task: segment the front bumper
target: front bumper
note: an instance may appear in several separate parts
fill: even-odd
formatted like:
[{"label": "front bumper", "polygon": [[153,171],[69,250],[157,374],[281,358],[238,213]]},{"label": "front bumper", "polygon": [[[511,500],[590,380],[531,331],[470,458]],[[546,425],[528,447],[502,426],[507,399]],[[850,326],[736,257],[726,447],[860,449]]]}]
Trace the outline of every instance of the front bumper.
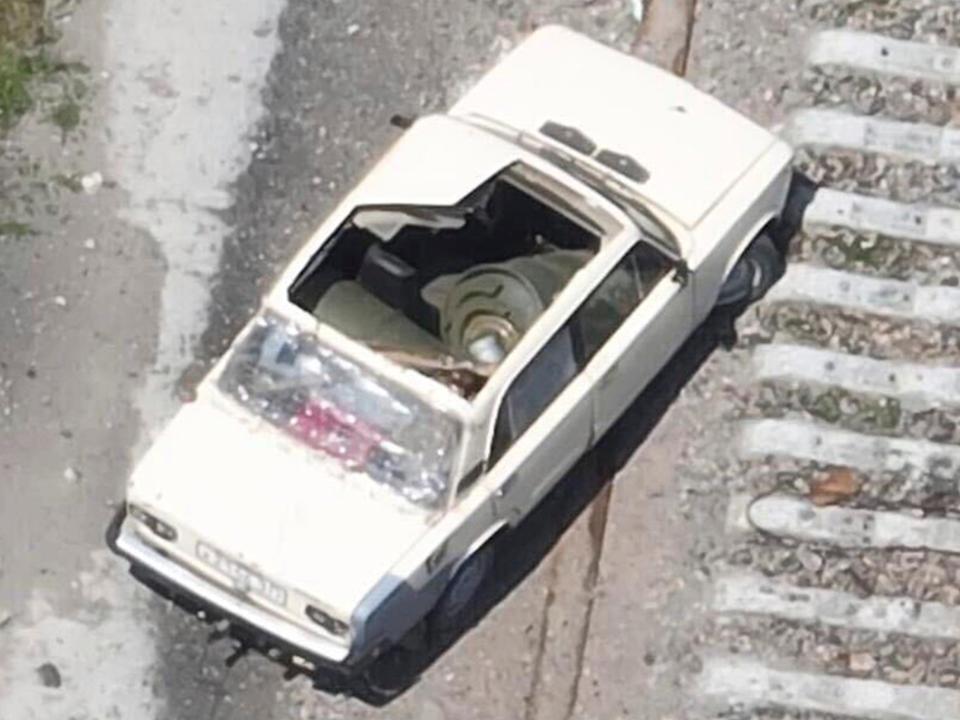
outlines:
[{"label": "front bumper", "polygon": [[128,526],[125,509],[120,508],[107,530],[107,543],[111,550],[131,562],[131,574],[153,589],[192,608],[205,611],[212,616],[228,620],[250,644],[266,651],[278,651],[289,658],[294,664],[302,666],[304,661],[343,676],[353,676],[377,656],[374,652],[365,656],[352,653],[350,648],[339,645],[248,603],[241,598],[199,576],[146,543]]}]

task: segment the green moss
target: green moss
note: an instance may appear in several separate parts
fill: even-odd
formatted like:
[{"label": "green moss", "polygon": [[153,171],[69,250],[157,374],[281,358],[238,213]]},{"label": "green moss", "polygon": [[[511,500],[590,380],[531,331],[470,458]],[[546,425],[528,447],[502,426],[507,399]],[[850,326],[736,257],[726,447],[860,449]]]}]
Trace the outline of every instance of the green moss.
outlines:
[{"label": "green moss", "polygon": [[[44,16],[45,0],[0,0],[0,132],[10,130],[21,117],[39,104],[37,99],[42,98],[43,111],[65,136],[79,127],[81,116],[79,101],[88,95],[88,86],[75,75],[88,72],[89,68],[81,63],[59,61],[49,55],[44,48],[54,39]],[[41,82],[48,83],[60,92],[39,91]]]},{"label": "green moss", "polygon": [[857,237],[848,242],[842,241],[835,241],[831,243],[843,256],[845,265],[857,265],[881,270],[885,265],[892,251],[889,243],[879,239]]},{"label": "green moss", "polygon": [[44,25],[44,0],[1,0],[0,5],[0,49],[7,48],[24,48],[32,46],[43,39]]},{"label": "green moss", "polygon": [[803,336],[811,334],[812,329],[809,322],[803,319],[794,317],[786,317],[782,322],[782,327],[786,330],[796,335]]},{"label": "green moss", "polygon": [[44,0],[0,0],[0,131],[8,129],[25,113],[33,107],[33,101],[29,89],[29,82],[40,69],[35,58],[28,54],[28,50],[43,40]]},{"label": "green moss", "polygon": [[60,186],[65,188],[70,191],[75,193],[79,193],[83,191],[83,188],[81,180],[82,177],[80,173],[75,173],[70,175],[62,174],[58,174],[53,177],[53,181]]},{"label": "green moss", "polygon": [[88,94],[88,86],[75,75],[90,71],[83,63],[62,62],[53,58],[43,50],[27,53],[9,50],[0,50],[0,131],[11,129],[23,115],[33,109],[37,103],[34,91],[40,83],[47,83],[48,90],[45,94],[44,106],[52,105],[47,118],[61,130],[64,138],[78,127],[81,121],[81,107],[78,101]]},{"label": "green moss", "polygon": [[[80,100],[87,96],[89,89],[87,83],[80,79],[75,78],[73,81],[71,91],[74,97]],[[83,69],[74,70],[76,72],[88,72],[88,69],[84,67]]]},{"label": "green moss", "polygon": [[818,396],[808,405],[807,410],[814,416],[832,424],[841,419],[842,413],[838,398],[832,393],[828,392]]},{"label": "green moss", "polygon": [[856,430],[867,430],[875,432],[893,432],[901,428],[902,412],[899,402],[891,398],[858,395],[834,388],[821,393],[811,389],[804,389],[794,397],[805,411],[817,418],[832,424],[841,423]]},{"label": "green moss", "polygon": [[865,410],[864,416],[866,420],[871,421],[874,426],[881,430],[894,430],[899,427],[902,415],[902,411],[899,402],[895,400],[890,399],[885,402],[879,402],[871,403]]},{"label": "green moss", "polygon": [[61,131],[62,139],[65,141],[68,135],[79,127],[81,118],[81,109],[78,103],[69,97],[63,99],[54,109],[51,114],[50,119]]},{"label": "green moss", "polygon": [[20,222],[14,221],[0,221],[0,237],[4,236],[18,238],[34,235],[35,231],[30,226]]},{"label": "green moss", "polygon": [[28,59],[20,56],[9,50],[0,50],[0,130],[5,130],[11,127],[18,121],[20,117],[32,108],[33,102],[29,89],[29,83],[33,75],[31,65]]}]

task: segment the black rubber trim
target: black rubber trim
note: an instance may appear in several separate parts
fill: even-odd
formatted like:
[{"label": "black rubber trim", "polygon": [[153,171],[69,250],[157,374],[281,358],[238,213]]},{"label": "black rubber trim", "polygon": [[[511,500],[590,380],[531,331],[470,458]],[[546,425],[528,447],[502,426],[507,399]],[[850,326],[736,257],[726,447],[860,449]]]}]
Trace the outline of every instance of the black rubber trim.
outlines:
[{"label": "black rubber trim", "polygon": [[596,151],[597,145],[577,128],[566,126],[556,122],[548,121],[540,128],[541,134],[554,140],[583,154],[590,156]]},{"label": "black rubber trim", "polygon": [[124,558],[129,559],[119,548],[116,543],[123,522],[126,516],[126,505],[122,504],[115,512],[111,520],[106,529],[105,536],[106,545],[114,553]]},{"label": "black rubber trim", "polygon": [[641,165],[632,157],[609,150],[602,150],[594,156],[597,161],[605,166],[638,183],[646,183],[650,178],[650,174],[648,170]]},{"label": "black rubber trim", "polygon": [[468,471],[462,476],[457,485],[457,490],[458,494],[464,492],[473,486],[484,474],[484,462],[478,462]]}]

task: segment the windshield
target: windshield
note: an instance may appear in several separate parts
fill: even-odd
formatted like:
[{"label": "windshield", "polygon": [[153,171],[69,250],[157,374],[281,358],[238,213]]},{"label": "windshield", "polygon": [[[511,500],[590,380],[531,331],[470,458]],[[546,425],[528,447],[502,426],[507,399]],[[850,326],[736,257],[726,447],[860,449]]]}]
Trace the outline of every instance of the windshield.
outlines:
[{"label": "windshield", "polygon": [[339,461],[348,470],[364,474],[420,507],[435,508],[442,506],[447,496],[459,431],[457,420],[438,412],[406,390],[391,383],[333,351],[310,333],[305,333],[278,316],[269,313],[258,318],[252,331],[233,353],[219,381],[220,389],[260,416],[314,450]]}]

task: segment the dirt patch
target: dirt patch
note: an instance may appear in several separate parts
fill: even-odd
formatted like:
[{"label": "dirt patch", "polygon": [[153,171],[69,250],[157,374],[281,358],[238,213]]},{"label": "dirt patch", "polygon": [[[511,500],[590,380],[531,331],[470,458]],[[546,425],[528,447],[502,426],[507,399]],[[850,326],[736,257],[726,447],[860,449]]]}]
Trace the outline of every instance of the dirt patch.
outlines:
[{"label": "dirt patch", "polygon": [[0,5],[0,51],[29,47],[39,42],[43,36],[44,0],[4,0]]},{"label": "dirt patch", "polygon": [[32,108],[32,100],[29,90],[30,79],[38,72],[35,60],[23,53],[43,39],[44,11],[44,0],[4,0],[0,7],[0,132],[12,127],[20,117]]}]

